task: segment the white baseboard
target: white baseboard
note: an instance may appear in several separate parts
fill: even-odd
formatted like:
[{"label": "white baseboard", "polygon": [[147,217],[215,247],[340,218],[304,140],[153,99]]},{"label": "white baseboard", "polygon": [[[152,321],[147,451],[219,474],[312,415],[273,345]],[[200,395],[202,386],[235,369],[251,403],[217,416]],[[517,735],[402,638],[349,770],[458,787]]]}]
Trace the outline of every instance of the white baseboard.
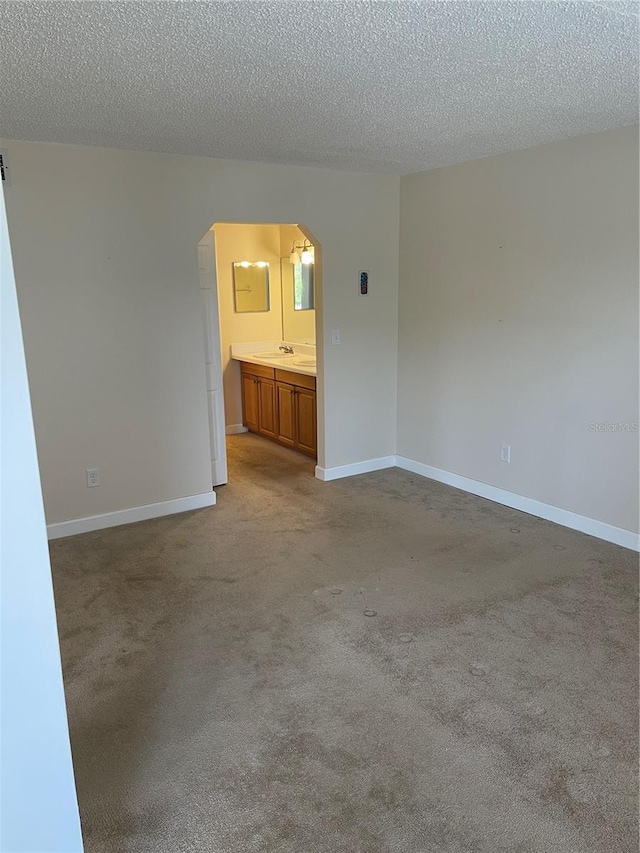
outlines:
[{"label": "white baseboard", "polygon": [[327,468],[315,467],[315,477],[323,481],[329,481],[380,470],[396,466],[396,456],[387,456],[374,459],[366,460],[361,462]]},{"label": "white baseboard", "polygon": [[205,493],[106,513],[47,525],[48,539],[55,539],[79,534],[177,513],[198,509],[215,505],[216,501],[216,493],[212,491]]},{"label": "white baseboard", "polygon": [[396,456],[397,467],[437,481],[512,508],[636,551],[640,551],[640,534],[574,513],[570,511],[510,492],[506,490],[412,460],[401,456]]},{"label": "white baseboard", "polygon": [[[380,470],[396,466],[400,468],[526,513],[590,535],[635,551],[640,551],[640,534],[624,529],[478,481],[400,456],[387,456],[361,462],[327,468],[315,467],[315,476],[322,481],[329,481]],[[206,493],[47,525],[48,539],[54,539],[216,505],[216,496],[214,491]]]},{"label": "white baseboard", "polygon": [[226,425],[225,430],[226,434],[229,435],[238,434],[248,432],[248,428],[241,424],[232,424],[230,425]]}]

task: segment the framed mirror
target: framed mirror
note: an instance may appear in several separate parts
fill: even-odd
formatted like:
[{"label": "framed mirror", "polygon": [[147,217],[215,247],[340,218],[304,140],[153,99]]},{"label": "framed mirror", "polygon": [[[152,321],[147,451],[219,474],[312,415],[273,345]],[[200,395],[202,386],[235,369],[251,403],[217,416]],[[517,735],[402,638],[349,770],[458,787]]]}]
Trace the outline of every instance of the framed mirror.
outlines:
[{"label": "framed mirror", "polygon": [[236,313],[253,312],[266,312],[270,310],[269,289],[269,264],[263,261],[251,262],[247,261],[233,262],[234,305]]}]

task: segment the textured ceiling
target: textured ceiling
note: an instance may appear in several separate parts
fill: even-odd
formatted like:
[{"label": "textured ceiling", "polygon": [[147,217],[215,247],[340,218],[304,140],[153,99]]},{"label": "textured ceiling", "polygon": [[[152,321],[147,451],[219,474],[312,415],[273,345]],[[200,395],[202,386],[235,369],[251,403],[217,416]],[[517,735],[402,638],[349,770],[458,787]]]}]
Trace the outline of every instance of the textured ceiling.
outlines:
[{"label": "textured ceiling", "polygon": [[0,3],[0,135],[10,138],[91,144],[111,147],[394,173],[416,171],[636,122],[638,117],[638,2],[569,2],[561,0],[501,0],[497,2],[403,2],[367,2],[354,0],[286,2],[32,2]]}]

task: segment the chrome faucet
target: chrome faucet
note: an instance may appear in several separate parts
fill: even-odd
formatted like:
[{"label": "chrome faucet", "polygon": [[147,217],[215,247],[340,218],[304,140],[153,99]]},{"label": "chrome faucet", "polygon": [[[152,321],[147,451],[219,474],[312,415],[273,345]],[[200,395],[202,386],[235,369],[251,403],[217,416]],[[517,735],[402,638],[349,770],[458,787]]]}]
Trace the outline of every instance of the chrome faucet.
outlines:
[{"label": "chrome faucet", "polygon": [[283,345],[285,346],[279,346],[279,350],[281,350],[286,354],[294,354],[294,352],[293,347],[292,347],[288,345]]}]

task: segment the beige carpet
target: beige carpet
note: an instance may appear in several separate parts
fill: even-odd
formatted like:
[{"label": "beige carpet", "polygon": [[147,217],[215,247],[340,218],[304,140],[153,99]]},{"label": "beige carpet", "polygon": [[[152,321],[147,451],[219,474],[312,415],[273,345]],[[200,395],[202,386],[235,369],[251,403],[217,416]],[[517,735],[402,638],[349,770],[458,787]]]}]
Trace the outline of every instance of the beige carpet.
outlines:
[{"label": "beige carpet", "polygon": [[87,853],[251,853],[631,853],[637,851],[637,555],[396,469],[325,484],[314,479],[312,461],[251,435],[230,437],[230,485],[219,489],[215,508],[56,541],[51,547],[75,768]]}]

